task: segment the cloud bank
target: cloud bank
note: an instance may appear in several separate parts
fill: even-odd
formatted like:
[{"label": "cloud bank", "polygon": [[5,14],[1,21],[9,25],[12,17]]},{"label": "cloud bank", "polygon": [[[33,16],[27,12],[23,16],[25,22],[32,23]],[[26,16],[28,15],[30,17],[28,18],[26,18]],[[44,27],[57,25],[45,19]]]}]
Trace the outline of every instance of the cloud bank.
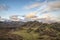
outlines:
[{"label": "cloud bank", "polygon": [[[36,13],[33,12],[29,14],[26,15],[26,18],[31,18],[36,19],[36,20],[41,18],[41,17],[39,18],[40,17],[32,18],[37,15],[36,14],[40,13],[41,15],[42,13],[42,19],[44,16],[46,20],[59,20],[57,18],[53,16],[53,12],[60,10],[60,1],[58,0],[47,0],[50,1],[46,3],[44,2],[42,6],[39,2],[40,5],[36,6],[29,5],[31,6],[27,7],[29,9],[37,7],[40,7],[34,12]],[[57,16],[58,16],[58,15],[57,14]]]}]

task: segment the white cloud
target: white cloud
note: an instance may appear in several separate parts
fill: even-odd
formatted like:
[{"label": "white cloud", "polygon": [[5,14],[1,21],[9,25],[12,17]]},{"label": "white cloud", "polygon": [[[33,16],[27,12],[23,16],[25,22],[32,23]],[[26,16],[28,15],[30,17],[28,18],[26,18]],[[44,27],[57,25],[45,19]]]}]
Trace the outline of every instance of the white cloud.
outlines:
[{"label": "white cloud", "polygon": [[0,4],[0,11],[7,10],[8,10],[9,7],[5,4]]},{"label": "white cloud", "polygon": [[25,18],[32,18],[36,17],[36,12],[33,12],[29,13],[26,15],[25,14]]},{"label": "white cloud", "polygon": [[48,3],[48,6],[53,10],[55,10],[60,9],[60,1],[56,2],[57,1]]},{"label": "white cloud", "polygon": [[41,5],[39,4],[41,3],[33,3],[35,4],[28,5],[23,8],[26,9],[30,9],[35,8]]},{"label": "white cloud", "polygon": [[41,13],[46,13],[54,11],[60,10],[60,1],[56,1],[52,2],[49,2],[43,5],[41,5],[43,6],[39,8],[38,11]]},{"label": "white cloud", "polygon": [[20,21],[20,18],[18,18],[18,15],[12,15],[11,17],[10,15],[10,20],[15,21]]}]

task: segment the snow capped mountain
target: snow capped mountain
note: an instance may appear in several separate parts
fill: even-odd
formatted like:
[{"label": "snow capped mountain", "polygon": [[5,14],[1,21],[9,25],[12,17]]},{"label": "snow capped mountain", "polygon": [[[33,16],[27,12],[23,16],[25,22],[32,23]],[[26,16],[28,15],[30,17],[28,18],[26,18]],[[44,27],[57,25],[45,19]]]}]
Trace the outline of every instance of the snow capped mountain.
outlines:
[{"label": "snow capped mountain", "polygon": [[24,22],[33,21],[37,21],[45,23],[50,23],[59,22],[59,21],[54,20],[56,19],[51,20],[53,19],[41,18],[28,18],[30,19],[26,18],[22,19],[17,17],[18,16],[14,16],[9,19],[5,18],[7,19],[3,18],[0,17],[0,21],[7,22],[13,22],[11,21],[20,22]]}]

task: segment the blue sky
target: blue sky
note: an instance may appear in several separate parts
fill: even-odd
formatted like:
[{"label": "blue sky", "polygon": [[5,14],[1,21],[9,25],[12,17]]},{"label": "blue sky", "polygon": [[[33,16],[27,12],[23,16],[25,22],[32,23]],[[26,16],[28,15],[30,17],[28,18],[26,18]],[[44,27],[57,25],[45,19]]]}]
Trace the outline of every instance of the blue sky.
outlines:
[{"label": "blue sky", "polygon": [[[31,10],[27,10],[23,9],[25,5],[26,6],[36,3],[34,2],[37,2],[36,0],[0,0],[0,5],[7,5],[9,7],[8,10],[4,10],[0,11],[0,16],[4,16],[5,17],[11,15],[16,15],[14,14],[19,15],[23,15],[29,12],[29,11],[33,11],[35,9]],[[38,2],[44,2],[43,1],[45,0],[42,0]]]},{"label": "blue sky", "polygon": [[[29,16],[30,12],[31,14],[35,14],[36,13],[36,15],[42,18],[42,17],[45,17],[46,15],[52,16],[52,17],[58,17],[59,18],[59,16],[58,15],[60,15],[60,5],[58,9],[58,5],[57,5],[59,1],[59,0],[0,0],[0,16],[5,17],[5,18],[8,18],[9,16],[11,16],[11,15],[25,15],[25,16],[28,15]],[[57,2],[57,4],[56,4],[57,6],[55,7],[55,5],[53,3],[56,3]],[[52,3],[54,6],[52,6]],[[45,13],[45,12],[47,12]],[[51,7],[50,6],[51,6]],[[55,8],[54,7],[55,7]],[[48,9],[47,8],[48,8]],[[49,9],[50,8],[50,9]],[[52,8],[52,9],[51,8]],[[49,10],[49,11],[48,11]],[[52,10],[52,11],[51,11]],[[57,19],[57,18],[56,19]]]}]

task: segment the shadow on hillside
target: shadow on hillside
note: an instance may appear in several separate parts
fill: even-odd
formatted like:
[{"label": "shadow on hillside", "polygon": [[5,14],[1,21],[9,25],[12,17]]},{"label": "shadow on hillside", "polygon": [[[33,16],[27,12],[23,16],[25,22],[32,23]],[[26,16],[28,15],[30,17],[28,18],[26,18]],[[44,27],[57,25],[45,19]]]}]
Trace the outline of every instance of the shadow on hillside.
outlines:
[{"label": "shadow on hillside", "polygon": [[23,40],[23,37],[19,35],[15,34],[12,34],[8,33],[12,31],[8,30],[0,30],[0,40]]}]

